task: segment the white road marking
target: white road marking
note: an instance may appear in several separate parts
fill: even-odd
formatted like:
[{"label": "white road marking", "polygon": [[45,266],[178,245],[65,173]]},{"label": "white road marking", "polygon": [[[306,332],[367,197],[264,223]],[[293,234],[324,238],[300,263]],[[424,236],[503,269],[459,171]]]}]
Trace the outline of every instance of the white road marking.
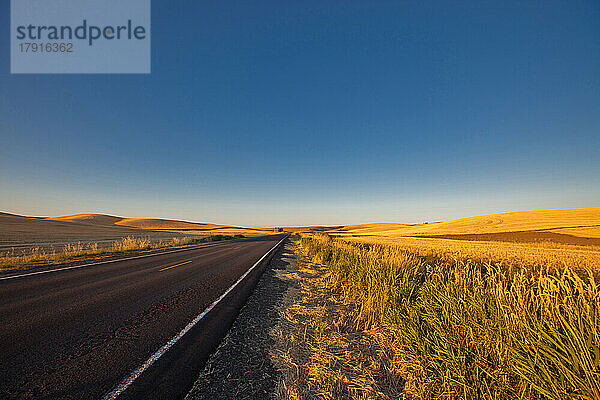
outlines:
[{"label": "white road marking", "polygon": [[81,268],[90,266],[136,259],[156,256],[184,251],[199,249],[199,248],[212,247],[219,245],[228,244],[226,243],[216,243],[210,244],[197,246],[193,247],[180,249],[153,254],[143,255],[125,258],[103,261],[99,262],[60,268],[16,275],[12,275],[4,277],[0,277],[0,280],[4,280],[17,278],[30,276],[35,275],[48,273]]},{"label": "white road marking", "polygon": [[163,355],[179,340],[190,330],[207,314],[225,297],[274,249],[288,237],[286,236],[269,250],[232,285],[189,323],[176,335],[158,350],[147,360],[140,366],[136,369],[128,376],[123,379],[114,389],[103,396],[101,400],[114,400],[124,391],[147,369],[157,360]]}]

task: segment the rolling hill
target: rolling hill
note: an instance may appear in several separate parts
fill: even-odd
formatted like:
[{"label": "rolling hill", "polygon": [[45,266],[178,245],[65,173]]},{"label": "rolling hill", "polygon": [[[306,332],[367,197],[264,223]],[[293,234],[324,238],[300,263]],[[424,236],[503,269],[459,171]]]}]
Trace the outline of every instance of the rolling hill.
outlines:
[{"label": "rolling hill", "polygon": [[93,241],[100,242],[117,240],[124,237],[131,236],[139,237],[149,236],[157,240],[171,238],[176,235],[169,233],[144,231],[129,227],[115,225],[110,223],[108,218],[88,219],[68,218],[50,219],[35,217],[30,217],[0,212],[0,249],[8,249],[12,247],[29,247],[71,243],[80,241],[85,242]]},{"label": "rolling hill", "polygon": [[163,230],[195,230],[225,228],[232,228],[228,226],[205,223],[198,223],[183,221],[165,219],[151,218],[126,218],[100,214],[77,214],[64,216],[47,218],[47,220],[73,222],[81,223],[104,226],[112,226],[116,225],[136,228],[140,229]]},{"label": "rolling hill", "polygon": [[147,237],[153,240],[170,239],[177,236],[192,235],[222,234],[226,235],[243,234],[248,235],[270,233],[271,229],[245,228],[213,224],[151,218],[126,218],[101,214],[79,214],[47,218],[41,217],[30,217],[0,212],[0,250],[6,250],[12,248],[46,247],[79,242],[111,242],[128,236],[139,237]]},{"label": "rolling hill", "polygon": [[249,228],[208,223],[202,223],[176,220],[155,218],[126,218],[100,214],[77,214],[64,216],[47,218],[47,220],[58,221],[65,221],[77,223],[104,226],[113,226],[139,229],[144,230],[160,231],[191,234],[251,234],[272,232],[270,228]]},{"label": "rolling hill", "polygon": [[[600,245],[600,208],[582,208],[578,209],[544,210],[511,212],[470,217],[442,222],[425,224],[376,223],[335,226],[288,227],[284,229],[293,232],[325,232],[337,236],[343,236],[422,237],[485,241],[533,242],[544,241],[569,244]],[[180,235],[203,234],[264,234],[272,232],[270,228],[248,228],[215,224],[153,218],[127,218],[102,214],[79,214],[47,218],[23,216],[0,212],[0,249],[17,247],[69,243],[79,241],[109,241],[128,236],[145,237],[160,240]]]},{"label": "rolling hill", "polygon": [[583,208],[579,209],[566,209],[510,212],[470,217],[435,223],[410,225],[387,223],[363,224],[331,228],[325,231],[337,236],[375,236],[398,237],[427,237],[472,240],[526,242],[546,241],[570,244],[579,244],[600,245],[600,208]]}]

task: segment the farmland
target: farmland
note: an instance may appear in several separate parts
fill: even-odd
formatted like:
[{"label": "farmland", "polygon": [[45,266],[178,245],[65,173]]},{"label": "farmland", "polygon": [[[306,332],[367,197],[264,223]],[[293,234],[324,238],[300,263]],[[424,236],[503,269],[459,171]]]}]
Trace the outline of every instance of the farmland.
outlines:
[{"label": "farmland", "polygon": [[[290,354],[287,366],[295,364],[304,369],[304,381],[297,376],[288,386],[287,398],[314,396],[329,398],[393,398],[402,392],[408,398],[426,399],[505,398],[549,399],[600,399],[600,288],[597,284],[600,270],[600,246],[567,244],[545,240],[524,242],[511,241],[450,239],[416,234],[422,227],[378,225],[337,228],[324,232],[304,232],[298,242],[299,253],[305,258],[304,269],[312,272],[306,276],[301,300],[286,315],[304,335],[291,336],[303,344],[311,356],[295,360]],[[466,234],[501,233],[503,229],[523,232],[577,229],[596,234],[594,227],[566,228],[570,225],[593,225],[597,210],[563,212],[562,222],[557,212],[548,219],[548,211],[531,215],[521,214],[523,226],[510,217],[504,227],[485,227],[480,221],[499,221],[492,216],[474,221],[440,223],[446,234],[457,234],[458,225]],[[574,221],[576,213],[585,218]],[[398,235],[410,231],[411,236]]]},{"label": "farmland", "polygon": [[100,214],[79,214],[57,217],[30,217],[0,212],[0,270],[20,269],[59,263],[76,261],[109,256],[117,256],[132,252],[154,250],[172,247],[178,247],[209,242],[270,233],[270,229],[250,228],[153,218],[125,218]]}]

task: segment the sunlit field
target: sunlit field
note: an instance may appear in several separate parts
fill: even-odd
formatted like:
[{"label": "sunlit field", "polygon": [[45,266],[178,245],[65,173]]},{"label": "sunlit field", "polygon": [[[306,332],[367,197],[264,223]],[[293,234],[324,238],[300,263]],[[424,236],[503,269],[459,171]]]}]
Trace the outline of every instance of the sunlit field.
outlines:
[{"label": "sunlit field", "polygon": [[600,208],[581,208],[575,209],[540,210],[532,211],[520,211],[476,216],[440,222],[431,221],[412,225],[407,224],[385,223],[342,226],[330,232],[340,235],[362,235],[366,234],[393,237],[416,235],[422,236],[461,235],[469,234],[474,235],[523,232],[544,232],[569,234],[584,237],[598,237],[600,233]]},{"label": "sunlit field", "polygon": [[42,265],[62,263],[127,253],[136,251],[157,250],[167,248],[173,248],[213,242],[243,238],[243,235],[208,235],[201,237],[174,237],[169,240],[153,241],[149,238],[128,237],[114,241],[107,245],[102,245],[96,242],[67,244],[58,249],[53,247],[49,248],[37,247],[21,250],[11,250],[0,252],[0,271],[4,270],[28,268]]},{"label": "sunlit field", "polygon": [[[377,332],[374,336],[383,347],[381,363],[390,376],[401,375],[405,395],[410,398],[427,399],[515,398],[534,399],[600,399],[600,289],[597,284],[600,268],[600,247],[545,243],[472,242],[461,240],[414,238],[359,237],[335,237],[325,234],[302,234],[300,245],[314,261],[328,267],[331,286],[355,307],[347,307],[358,330]],[[336,366],[324,364],[332,372]]]},{"label": "sunlit field", "polygon": [[584,273],[589,270],[600,272],[600,246],[568,245],[550,242],[527,243],[488,241],[475,241],[410,237],[389,238],[388,237],[357,237],[344,238],[346,242],[389,246],[427,258],[450,260],[476,261],[482,263],[491,263],[495,265],[516,266],[520,268],[537,269],[542,266],[552,269],[560,269],[567,267]]}]

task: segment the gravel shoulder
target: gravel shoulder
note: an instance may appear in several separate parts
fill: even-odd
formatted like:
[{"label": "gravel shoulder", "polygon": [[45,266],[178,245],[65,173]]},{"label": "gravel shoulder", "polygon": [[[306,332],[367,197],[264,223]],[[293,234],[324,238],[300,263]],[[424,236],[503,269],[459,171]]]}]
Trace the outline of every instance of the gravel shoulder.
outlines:
[{"label": "gravel shoulder", "polygon": [[281,316],[281,312],[299,290],[297,281],[288,277],[297,271],[298,266],[292,241],[288,240],[279,249],[266,267],[253,292],[248,299],[225,338],[207,362],[185,400],[224,399],[270,399],[274,397],[281,374],[273,361],[273,353],[276,346],[273,333]]}]

